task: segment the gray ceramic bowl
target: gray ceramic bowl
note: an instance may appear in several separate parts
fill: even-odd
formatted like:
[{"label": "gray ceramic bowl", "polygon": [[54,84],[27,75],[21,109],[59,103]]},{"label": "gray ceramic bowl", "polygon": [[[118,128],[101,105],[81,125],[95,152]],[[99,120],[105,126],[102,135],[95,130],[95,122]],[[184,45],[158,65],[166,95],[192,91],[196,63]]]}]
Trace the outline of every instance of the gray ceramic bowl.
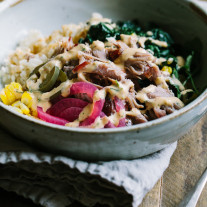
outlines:
[{"label": "gray ceramic bowl", "polygon": [[[142,24],[146,24],[152,20],[172,34],[176,41],[182,44],[196,37],[201,40],[201,46],[193,49],[200,53],[200,72],[196,78],[197,83],[202,89],[207,81],[207,60],[206,56],[207,52],[207,27],[206,25],[207,19],[205,10],[196,6],[194,3],[182,0],[172,0],[168,1],[164,0],[106,0],[102,1],[98,0],[38,0],[34,1],[30,0],[26,0],[0,13],[0,43],[1,53],[6,53],[8,48],[11,48],[11,42],[17,36],[18,32],[24,29],[40,29],[44,34],[48,34],[52,31],[59,28],[63,24],[74,22],[75,23],[86,20],[90,17],[92,12],[99,12],[105,16],[116,20],[131,19],[138,18]],[[200,119],[207,110],[207,90],[205,90],[197,99],[182,109],[168,116],[157,120],[142,124],[124,128],[99,130],[78,128],[68,128],[54,125],[23,116],[17,113],[9,111],[6,106],[0,103],[0,122],[2,126],[21,139],[35,146],[39,146],[45,150],[71,156],[78,159],[97,160],[131,159],[147,155],[163,148],[175,141],[180,137]]]}]

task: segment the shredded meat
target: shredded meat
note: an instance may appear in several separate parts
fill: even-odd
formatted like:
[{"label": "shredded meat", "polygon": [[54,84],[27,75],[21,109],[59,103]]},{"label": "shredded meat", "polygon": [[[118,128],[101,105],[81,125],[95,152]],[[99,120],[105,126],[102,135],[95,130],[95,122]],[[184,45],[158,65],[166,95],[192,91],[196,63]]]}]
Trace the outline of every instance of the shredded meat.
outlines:
[{"label": "shredded meat", "polygon": [[114,51],[114,49],[110,49],[109,51],[108,49],[108,54],[107,58],[112,61],[116,60],[121,54],[121,51],[119,49],[115,49]]},{"label": "shredded meat", "polygon": [[159,69],[156,65],[151,63],[153,60],[154,62],[154,58],[150,53],[146,53],[136,52],[134,56],[132,58],[128,58],[126,62],[125,61],[125,66],[128,72],[128,77],[130,78],[139,77],[137,78],[143,79],[148,78],[146,79],[154,80],[161,75],[161,73]]},{"label": "shredded meat", "polygon": [[137,60],[133,58],[129,58],[126,62],[125,65],[127,69],[130,73],[130,74],[132,77],[135,76],[139,77],[139,76],[143,75],[145,71],[149,70],[150,66],[148,62],[144,61],[137,61]]},{"label": "shredded meat", "polygon": [[83,63],[83,62],[87,61],[91,62],[96,61],[105,62],[103,63],[107,62],[107,61],[94,56],[93,55],[81,52],[80,52],[78,56],[79,60],[79,64]]},{"label": "shredded meat", "polygon": [[159,108],[161,109],[167,112],[166,113],[166,114],[170,114],[174,112],[175,107],[172,107],[163,105]]},{"label": "shredded meat", "polygon": [[[147,114],[148,120],[152,120],[155,119],[160,118],[167,115],[172,113],[176,110],[180,109],[181,108],[178,104],[174,103],[173,106],[171,106],[163,105],[159,107],[155,107],[147,111]],[[161,88],[163,87],[157,86],[154,92],[147,93],[148,98],[153,99],[157,98],[158,97],[174,97],[174,95],[172,91]]]},{"label": "shredded meat", "polygon": [[137,124],[144,123],[148,121],[144,116],[140,114],[141,115],[133,116],[128,115],[127,118],[128,119],[130,119],[134,126],[134,124]]},{"label": "shredded meat", "polygon": [[180,109],[180,106],[176,105],[178,104],[173,104],[173,105],[172,107],[164,105],[163,104],[160,108],[158,107],[153,108],[153,112],[154,112],[153,118],[160,118],[167,115],[172,113],[176,110]]},{"label": "shredded meat", "polygon": [[172,113],[176,110],[180,109],[181,108],[177,105],[175,103],[172,107],[170,106],[163,105],[159,108],[160,107],[155,107],[152,109],[148,111],[147,110],[147,114],[148,120],[153,120],[159,118],[160,118],[167,115]]},{"label": "shredded meat", "polygon": [[143,108],[143,105],[137,103],[136,98],[135,100],[134,94],[128,94],[130,95],[126,98],[128,111],[130,109],[131,111],[132,108],[136,108],[140,109]]},{"label": "shredded meat", "polygon": [[146,95],[151,99],[153,99],[157,97],[173,97],[174,95],[171,91],[161,88],[163,87],[158,86],[158,88],[157,86],[154,92],[151,92]]},{"label": "shredded meat", "polygon": [[127,44],[119,40],[115,42],[114,44],[114,46],[115,44],[122,53],[125,49],[129,48]]},{"label": "shredded meat", "polygon": [[63,72],[65,72],[69,79],[72,79],[76,77],[77,75],[73,73],[73,69],[79,64],[79,61],[77,60],[72,60],[68,62],[63,68]]},{"label": "shredded meat", "polygon": [[166,115],[166,111],[162,109],[158,108],[160,107],[157,107],[153,108],[154,113],[157,118],[160,118]]},{"label": "shredded meat", "polygon": [[108,79],[110,78],[100,76],[100,75],[92,73],[88,74],[86,74],[86,78],[87,76],[89,80],[93,83],[97,85],[104,86],[102,87],[108,86],[112,84],[110,80]]},{"label": "shredded meat", "polygon": [[102,111],[108,116],[109,116],[114,113],[116,112],[115,106],[113,100],[108,96],[106,96],[106,97],[103,109]]},{"label": "shredded meat", "polygon": [[125,43],[131,48],[137,48],[137,43],[138,39],[137,36],[129,35],[127,35],[121,34],[121,40]]},{"label": "shredded meat", "polygon": [[62,43],[59,47],[57,47],[52,56],[53,57],[54,57],[65,52],[66,51],[68,51],[74,47],[75,45],[73,42],[72,38],[70,36],[68,40],[69,41],[63,42]]},{"label": "shredded meat", "polygon": [[98,58],[105,60],[106,60],[106,54],[105,50],[93,50],[93,55]]},{"label": "shredded meat", "polygon": [[121,71],[121,69],[117,67],[107,64],[99,64],[97,67],[92,73],[100,75],[102,77],[110,78],[116,80],[120,81],[124,79],[125,75],[125,73]]},{"label": "shredded meat", "polygon": [[155,60],[155,59],[152,54],[148,53],[137,52],[134,54],[134,58],[138,61],[150,61],[154,62]]},{"label": "shredded meat", "polygon": [[152,66],[151,66],[144,72],[143,77],[144,77],[152,81],[155,80],[156,80],[157,77],[161,76],[161,73],[158,67],[159,66],[154,65]]},{"label": "shredded meat", "polygon": [[104,47],[104,43],[98,40],[97,40],[93,42],[91,46],[90,44],[90,46],[92,50],[92,55],[100,59],[105,60],[106,60],[106,52]]},{"label": "shredded meat", "polygon": [[107,56],[107,60],[108,59],[112,61],[115,61],[122,53],[125,49],[129,48],[124,42],[120,41],[112,41],[111,39],[112,44],[113,43],[111,47],[107,47],[105,48]]}]

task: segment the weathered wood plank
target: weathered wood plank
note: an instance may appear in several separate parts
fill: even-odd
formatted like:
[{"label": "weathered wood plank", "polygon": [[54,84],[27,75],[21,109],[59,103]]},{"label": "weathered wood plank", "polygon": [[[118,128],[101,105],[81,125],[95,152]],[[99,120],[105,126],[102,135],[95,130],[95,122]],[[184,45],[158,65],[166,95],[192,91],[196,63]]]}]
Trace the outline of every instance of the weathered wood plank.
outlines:
[{"label": "weathered wood plank", "polygon": [[152,190],[146,195],[142,203],[139,207],[159,207],[160,205],[161,188],[161,182],[163,181],[159,180]]},{"label": "weathered wood plank", "polygon": [[[178,146],[174,154],[171,159],[171,163],[169,167],[166,171],[163,176],[162,196],[161,205],[163,207],[173,207],[177,205],[191,189],[196,183],[202,174],[205,169],[207,165],[207,114],[198,124],[191,129],[189,133],[184,136],[179,142]],[[198,203],[198,207],[207,207],[207,185],[203,193],[201,198]]]},{"label": "weathered wood plank", "polygon": [[[171,162],[169,167],[165,172],[162,179],[155,186],[146,196],[143,201],[143,202],[139,207],[175,207],[184,197],[195,184],[205,169],[207,165],[207,114],[178,142],[178,146],[174,154],[171,159]],[[197,205],[197,207],[207,207],[207,185],[206,185]]]}]

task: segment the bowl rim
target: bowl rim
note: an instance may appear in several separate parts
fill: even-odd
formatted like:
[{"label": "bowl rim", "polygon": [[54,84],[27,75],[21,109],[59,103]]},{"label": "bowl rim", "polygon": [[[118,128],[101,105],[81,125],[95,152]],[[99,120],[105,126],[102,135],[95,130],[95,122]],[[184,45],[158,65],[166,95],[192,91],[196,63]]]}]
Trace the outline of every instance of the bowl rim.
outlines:
[{"label": "bowl rim", "polygon": [[[78,127],[77,128],[71,127],[62,126],[54,124],[49,123],[36,118],[30,117],[19,113],[13,110],[11,110],[11,107],[4,104],[0,101],[0,108],[2,108],[8,112],[13,114],[19,117],[20,118],[36,124],[50,128],[55,129],[61,130],[65,132],[88,133],[93,134],[100,134],[117,133],[133,131],[137,131],[147,129],[154,126],[159,125],[177,118],[178,117],[185,114],[206,100],[207,100],[207,89],[205,89],[197,98],[190,103],[179,110],[174,112],[171,114],[158,119],[154,120],[148,122],[130,126],[125,127],[113,128],[98,129]],[[176,2],[182,4],[185,2],[192,4],[197,7],[201,11],[205,13],[206,19],[207,17],[207,11],[203,8],[199,6],[195,0],[189,0],[179,1],[179,2],[176,0]],[[14,2],[19,0],[14,0]],[[192,12],[196,12],[195,10]],[[207,110],[203,111],[206,112]]]}]

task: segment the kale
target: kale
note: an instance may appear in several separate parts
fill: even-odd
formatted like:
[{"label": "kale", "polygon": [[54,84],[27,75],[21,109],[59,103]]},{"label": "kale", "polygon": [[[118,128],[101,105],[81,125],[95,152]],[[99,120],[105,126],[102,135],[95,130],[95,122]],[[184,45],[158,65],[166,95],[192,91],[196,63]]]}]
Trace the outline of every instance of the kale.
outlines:
[{"label": "kale", "polygon": [[153,43],[151,40],[147,40],[145,43],[145,49],[149,49],[147,50],[152,51],[153,55],[159,58],[162,57],[167,59],[174,54],[174,46],[173,48],[174,43],[171,37],[168,33],[163,31],[162,29],[154,28],[150,30],[152,33],[152,35],[147,33],[143,36],[150,37],[153,39],[165,42],[168,44],[168,47],[162,47]]},{"label": "kale", "polygon": [[168,46],[170,46],[174,43],[170,35],[166,32],[161,29],[155,28],[150,30],[152,33],[152,35],[146,35],[149,36],[154,39],[166,42],[168,43]]},{"label": "kale", "polygon": [[134,20],[130,21],[121,21],[117,22],[117,26],[115,30],[116,32],[116,38],[118,39],[120,38],[120,34],[123,34],[130,35],[134,33],[139,35],[140,32],[142,32],[138,22],[137,20]]},{"label": "kale", "polygon": [[149,50],[150,53],[151,51],[153,55],[159,58],[161,57],[168,58],[169,58],[172,53],[171,48],[168,47],[166,48],[161,47],[153,43],[149,40],[148,39],[145,43],[145,49]]},{"label": "kale", "polygon": [[115,31],[111,29],[107,26],[107,23],[102,23],[102,22],[96,25],[92,25],[89,30],[85,39],[80,38],[79,43],[83,43],[87,42],[91,44],[93,41],[98,40],[105,42],[107,38],[115,36],[114,35]]},{"label": "kale", "polygon": [[81,38],[79,41],[79,43],[84,43],[86,42],[91,44],[93,41],[98,40],[105,42],[109,37],[113,37],[118,40],[120,39],[120,35],[123,34],[127,34],[129,35],[134,33],[138,34],[141,32],[141,28],[136,20],[132,20],[134,21],[128,21],[120,22],[122,21],[117,22],[116,27],[112,29],[106,24],[110,24],[108,23],[104,23],[102,22],[96,25],[92,25],[89,30],[87,34],[85,39]]}]

